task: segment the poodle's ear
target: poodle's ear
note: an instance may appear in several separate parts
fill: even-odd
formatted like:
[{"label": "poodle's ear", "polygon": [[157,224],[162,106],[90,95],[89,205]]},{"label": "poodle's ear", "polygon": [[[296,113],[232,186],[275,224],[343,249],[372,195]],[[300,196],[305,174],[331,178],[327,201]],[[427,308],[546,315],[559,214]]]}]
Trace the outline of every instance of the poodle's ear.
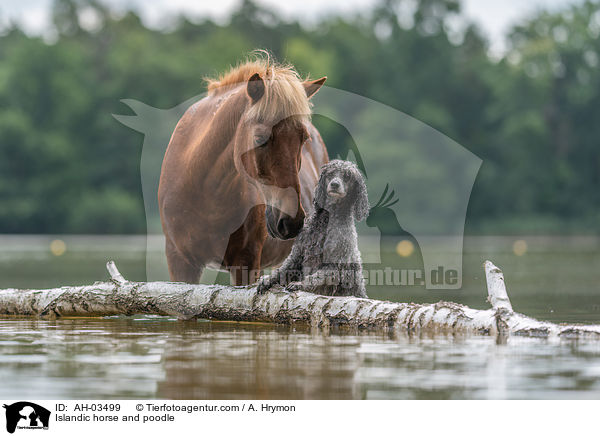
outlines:
[{"label": "poodle's ear", "polygon": [[354,218],[359,221],[366,219],[369,213],[369,205],[367,189],[362,175],[358,169],[356,169],[356,175],[355,188],[356,198],[353,207]]},{"label": "poodle's ear", "polygon": [[327,185],[326,187],[327,179],[327,172],[328,174],[327,168],[322,167],[320,177],[317,185],[315,189],[314,198],[314,204],[316,209],[324,209],[327,199]]}]

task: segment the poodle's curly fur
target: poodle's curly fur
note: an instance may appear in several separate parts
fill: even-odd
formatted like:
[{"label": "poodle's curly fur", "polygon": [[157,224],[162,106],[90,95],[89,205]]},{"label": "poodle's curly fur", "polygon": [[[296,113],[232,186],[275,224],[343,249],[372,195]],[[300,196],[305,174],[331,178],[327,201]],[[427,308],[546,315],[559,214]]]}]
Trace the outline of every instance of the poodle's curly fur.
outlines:
[{"label": "poodle's curly fur", "polygon": [[285,285],[287,290],[293,291],[301,290],[325,295],[367,297],[362,274],[362,263],[358,245],[354,219],[360,221],[365,219],[369,212],[369,207],[367,191],[362,175],[354,163],[338,160],[333,160],[322,167],[319,181],[315,190],[313,214],[307,218],[303,229],[297,237],[290,254],[279,269],[273,271],[272,275],[261,277],[258,286],[258,292],[264,292],[276,284]]}]

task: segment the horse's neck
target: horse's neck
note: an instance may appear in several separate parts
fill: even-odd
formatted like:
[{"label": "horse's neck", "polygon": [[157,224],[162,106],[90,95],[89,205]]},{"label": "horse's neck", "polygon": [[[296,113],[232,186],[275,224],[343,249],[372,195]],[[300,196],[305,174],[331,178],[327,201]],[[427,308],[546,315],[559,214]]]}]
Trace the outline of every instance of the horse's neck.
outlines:
[{"label": "horse's neck", "polygon": [[189,165],[188,175],[193,183],[199,184],[204,189],[208,189],[217,194],[222,190],[227,188],[231,192],[234,185],[242,183],[234,162],[234,139],[236,130],[241,117],[241,111],[237,110],[245,102],[238,97],[235,91],[229,91],[222,95],[209,96],[207,101],[209,117],[200,123],[206,127],[199,140],[193,144],[187,154]]}]

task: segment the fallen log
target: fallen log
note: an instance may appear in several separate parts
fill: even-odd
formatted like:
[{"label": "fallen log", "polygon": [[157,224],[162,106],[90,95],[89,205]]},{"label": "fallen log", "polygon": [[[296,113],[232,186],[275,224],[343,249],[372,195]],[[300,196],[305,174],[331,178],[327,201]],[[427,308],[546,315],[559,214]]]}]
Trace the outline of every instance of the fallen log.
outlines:
[{"label": "fallen log", "polygon": [[131,282],[125,279],[112,261],[106,264],[112,280],[84,286],[72,286],[43,290],[26,290],[8,289],[0,291],[0,315],[11,315],[53,317],[76,316],[105,316],[143,314],[170,315],[185,320],[202,318],[207,319],[235,321],[256,321],[289,324],[307,324],[317,327],[334,327],[343,326],[387,331],[392,330],[440,332],[468,332],[501,337],[511,335],[542,337],[595,338],[600,340],[600,325],[561,325],[536,320],[514,312],[507,294],[502,271],[489,261],[484,262],[488,292],[488,300],[492,307],[486,310],[478,310],[450,302],[440,302],[432,304],[399,303],[351,297],[329,297],[302,292],[290,293],[278,288],[263,295],[257,293],[255,286],[241,287],[163,282]]}]

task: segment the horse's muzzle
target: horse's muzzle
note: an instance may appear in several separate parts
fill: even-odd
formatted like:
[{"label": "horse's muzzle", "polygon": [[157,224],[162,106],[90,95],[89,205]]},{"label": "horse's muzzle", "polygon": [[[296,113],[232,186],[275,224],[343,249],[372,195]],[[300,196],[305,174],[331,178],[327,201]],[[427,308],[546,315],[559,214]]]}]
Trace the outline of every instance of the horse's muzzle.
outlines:
[{"label": "horse's muzzle", "polygon": [[304,224],[304,213],[300,211],[295,218],[290,216],[271,206],[267,206],[265,212],[267,232],[271,237],[284,240],[295,238],[301,230]]}]

